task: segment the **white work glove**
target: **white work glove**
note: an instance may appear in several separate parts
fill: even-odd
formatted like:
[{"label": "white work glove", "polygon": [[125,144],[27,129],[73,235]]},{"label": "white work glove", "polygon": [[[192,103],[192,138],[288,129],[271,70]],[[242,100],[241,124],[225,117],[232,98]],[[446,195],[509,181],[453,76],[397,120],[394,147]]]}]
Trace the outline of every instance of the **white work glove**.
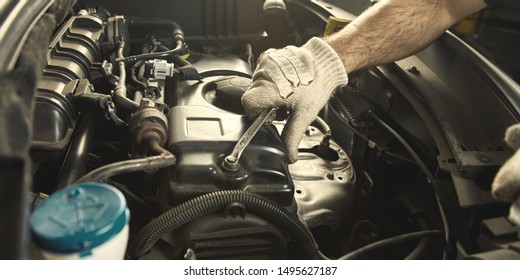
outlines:
[{"label": "white work glove", "polygon": [[519,226],[520,226],[520,123],[507,128],[505,140],[512,149],[516,150],[515,154],[500,168],[492,184],[492,193],[494,197],[502,201],[512,203],[509,218],[512,222]]},{"label": "white work glove", "polygon": [[251,85],[242,97],[242,103],[249,117],[254,118],[267,108],[277,107],[289,111],[290,115],[281,135],[283,141],[288,151],[290,162],[295,162],[298,158],[298,146],[307,128],[327,102],[330,96],[336,88],[347,85],[348,78],[341,60],[333,48],[319,38],[314,37],[301,47],[289,46],[279,50],[269,49],[260,56],[257,68],[253,76],[253,81]]}]

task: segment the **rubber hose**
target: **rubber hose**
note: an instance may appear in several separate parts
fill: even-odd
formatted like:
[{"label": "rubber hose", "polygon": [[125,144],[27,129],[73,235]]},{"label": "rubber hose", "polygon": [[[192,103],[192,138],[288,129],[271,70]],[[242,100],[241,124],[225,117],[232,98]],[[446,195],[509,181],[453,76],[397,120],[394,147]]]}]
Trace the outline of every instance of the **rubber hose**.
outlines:
[{"label": "rubber hose", "polygon": [[311,259],[318,259],[318,250],[317,245],[312,235],[305,225],[303,225],[299,219],[291,214],[285,209],[276,203],[258,194],[236,190],[225,190],[207,194],[193,199],[175,207],[164,213],[145,226],[137,235],[133,242],[129,245],[128,254],[132,259],[137,259],[142,256],[151,249],[156,242],[165,234],[182,226],[196,219],[209,214],[223,211],[230,203],[239,202],[243,204],[249,212],[259,215],[276,225],[284,229],[295,238],[305,257]]},{"label": "rubber hose", "polygon": [[[182,57],[178,55],[175,55],[171,57],[171,60],[176,66],[181,67],[189,65],[191,65],[191,63]],[[165,51],[169,51],[170,49],[165,46],[162,45],[158,47],[158,50],[162,52]]]},{"label": "rubber hose", "polygon": [[[426,165],[418,155],[415,151],[402,136],[389,125],[380,118],[378,117],[376,113],[369,109],[369,114],[372,118],[374,120],[396,138],[402,145],[417,163],[422,172],[426,175],[429,181],[433,188],[435,194],[436,202],[438,206],[439,213],[441,217],[443,225],[445,237],[446,246],[450,246],[451,242],[450,237],[451,236],[448,219],[446,215],[445,210],[440,200],[440,193],[442,193],[437,186],[435,178]],[[448,256],[448,248],[445,248],[443,255],[443,259],[446,259]]]},{"label": "rubber hose", "polygon": [[84,111],[81,113],[74,132],[64,161],[60,171],[59,181],[56,186],[56,190],[62,189],[66,186],[71,185],[75,180],[84,175],[87,168],[88,157],[94,138],[94,134],[96,127],[95,119],[93,115]]},{"label": "rubber hose", "polygon": [[144,61],[139,61],[131,67],[130,74],[131,72],[131,80],[142,89],[145,90],[147,86],[147,84],[141,81],[137,76],[136,72],[139,71],[140,67],[144,65]]},{"label": "rubber hose", "polygon": [[181,67],[191,65],[191,63],[182,57],[178,55],[176,55],[172,57],[172,62],[178,66]]},{"label": "rubber hose", "polygon": [[[393,200],[404,207],[408,213],[409,219],[415,222],[418,227],[419,231],[425,231],[430,229],[427,222],[425,217],[421,214],[423,211],[419,209],[412,203],[408,200],[403,197],[398,197]],[[431,237],[426,236],[420,239],[416,247],[410,253],[404,260],[410,260],[419,259],[427,250],[430,244]]]},{"label": "rubber hose", "polygon": [[339,260],[350,260],[359,259],[367,254],[371,253],[379,249],[400,244],[406,242],[428,236],[442,236],[444,232],[437,230],[429,230],[427,231],[422,231],[404,234],[388,238],[388,239],[381,240],[365,246],[349,253],[339,258]]},{"label": "rubber hose", "polygon": [[139,54],[141,55],[135,55],[124,58],[124,62],[127,63],[132,64],[140,60],[163,59],[169,58],[174,56],[177,55],[181,55],[185,54],[189,52],[187,47],[183,41],[177,41],[176,44],[175,48],[168,51],[151,53]]},{"label": "rubber hose", "polygon": [[[431,237],[425,236],[419,240],[419,242],[412,252],[404,259],[407,260],[414,260],[418,259],[425,254],[425,253],[428,249],[430,245]],[[421,231],[428,230],[428,226],[424,218],[422,218],[417,220],[417,223]]]},{"label": "rubber hose", "polygon": [[184,34],[179,24],[173,21],[165,19],[147,18],[139,18],[129,17],[129,23],[131,27],[136,26],[140,26],[161,28],[165,28],[171,30],[172,34],[173,41],[175,46],[174,49],[159,52],[149,53],[131,56],[124,58],[124,62],[132,64],[140,60],[146,60],[172,57],[176,55],[183,54],[188,52],[185,42]]},{"label": "rubber hose", "polygon": [[268,36],[269,42],[271,48],[280,48],[285,47],[288,43],[289,30],[288,19],[288,13],[285,4],[283,0],[266,0],[263,6],[265,29]]},{"label": "rubber hose", "polygon": [[125,111],[134,112],[139,109],[139,104],[127,98],[126,77],[126,71],[123,53],[124,47],[124,42],[120,42],[117,53],[117,57],[119,69],[119,81],[117,86],[115,87],[113,95],[113,100],[115,104],[117,109],[121,109]]}]

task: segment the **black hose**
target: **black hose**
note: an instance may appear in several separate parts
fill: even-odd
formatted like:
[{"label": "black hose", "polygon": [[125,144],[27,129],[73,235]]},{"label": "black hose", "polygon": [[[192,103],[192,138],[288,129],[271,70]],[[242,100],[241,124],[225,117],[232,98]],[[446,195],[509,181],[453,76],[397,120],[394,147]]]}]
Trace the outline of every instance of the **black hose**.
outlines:
[{"label": "black hose", "polygon": [[105,180],[109,178],[114,176],[138,171],[153,172],[165,167],[171,166],[176,164],[176,158],[171,154],[166,155],[163,154],[144,158],[127,160],[106,165],[92,171],[82,177],[75,182],[77,183],[81,182],[94,181],[98,181]]},{"label": "black hose", "polygon": [[289,34],[288,15],[287,9],[285,4],[283,0],[266,0],[263,6],[265,29],[268,35],[269,43],[271,48],[281,48],[287,46],[289,41],[288,38]]},{"label": "black hose", "polygon": [[140,60],[146,60],[164,58],[173,57],[179,55],[185,54],[189,51],[185,43],[184,34],[179,24],[173,21],[165,19],[147,18],[135,18],[131,17],[127,19],[131,27],[138,26],[161,28],[165,28],[171,30],[174,44],[174,49],[164,51],[151,53],[147,53],[131,56],[124,58],[124,63],[134,63]]},{"label": "black hose", "polygon": [[125,85],[126,83],[126,70],[124,62],[120,60],[120,59],[124,58],[124,53],[123,55],[125,42],[120,42],[118,47],[117,54],[117,59],[119,59],[118,64],[119,68],[119,84]]},{"label": "black hose", "polygon": [[[408,220],[415,222],[418,228],[418,230],[423,231],[430,230],[430,227],[429,227],[423,212],[421,209],[416,208],[414,204],[409,200],[403,197],[397,197],[392,201],[401,205],[408,213]],[[431,237],[422,237],[416,246],[408,255],[404,260],[412,260],[419,259],[427,250],[430,245]]]},{"label": "black hose", "polygon": [[[176,66],[180,68],[181,67],[192,65],[192,64],[181,56],[177,55],[175,55],[171,57],[171,62],[173,62]],[[159,51],[169,51],[170,49],[165,46],[161,45],[158,48]]]},{"label": "black hose", "polygon": [[276,203],[258,194],[236,190],[225,190],[207,194],[188,201],[162,214],[147,225],[139,232],[134,240],[129,246],[128,253],[132,259],[136,259],[147,253],[152,247],[163,235],[184,225],[202,216],[223,211],[230,203],[239,202],[245,206],[247,211],[261,216],[270,222],[282,228],[294,237],[305,258],[316,259],[320,257],[316,242],[308,229],[298,218]]},{"label": "black hose", "polygon": [[389,151],[382,146],[376,143],[363,134],[353,126],[351,122],[355,119],[350,112],[346,107],[342,101],[336,95],[332,99],[333,102],[339,106],[341,110],[345,113],[346,117],[342,115],[342,112],[338,112],[333,106],[326,107],[343,123],[355,134],[362,139],[367,142],[369,147],[373,148],[377,148],[380,153],[413,165],[419,165],[414,160],[394,153]]},{"label": "black hose", "polygon": [[130,70],[131,78],[132,81],[143,90],[145,90],[148,85],[140,80],[137,73],[136,72],[140,71],[141,68],[144,67],[144,61],[138,61],[137,63],[132,66]]},{"label": "black hose", "polygon": [[119,78],[118,85],[115,87],[113,95],[113,100],[115,104],[117,109],[121,109],[128,112],[136,112],[139,108],[139,104],[127,98],[126,77],[126,71],[123,52],[124,48],[124,42],[120,42],[118,48],[117,54],[117,58],[119,69]]},{"label": "black hose", "polygon": [[379,230],[377,226],[372,222],[368,220],[361,220],[357,222],[354,225],[346,242],[345,249],[346,252],[350,251],[354,244],[355,239],[357,236],[360,229],[364,226],[366,226],[371,227],[374,233],[379,234]]},{"label": "black hose", "polygon": [[[405,259],[406,260],[414,260],[418,259],[422,256],[424,255],[430,245],[431,238],[429,236],[425,236],[425,237],[420,238],[419,242],[415,248],[408,255]],[[420,229],[423,230],[427,230],[428,226],[426,222],[423,217],[423,219],[417,219],[417,223]]]},{"label": "black hose", "polygon": [[182,67],[192,65],[191,63],[182,57],[178,55],[174,55],[171,59],[173,63],[177,65],[178,67]]},{"label": "black hose", "polygon": [[338,259],[341,260],[350,260],[359,259],[370,253],[386,247],[400,244],[406,242],[421,238],[434,236],[438,235],[442,236],[443,232],[438,230],[429,230],[427,231],[421,231],[399,235],[386,239],[375,242],[358,249],[343,256]]},{"label": "black hose", "polygon": [[185,44],[184,42],[178,41],[176,44],[175,48],[168,51],[141,54],[137,55],[130,56],[123,59],[124,62],[127,63],[131,64],[136,62],[137,61],[142,60],[163,59],[175,56],[176,55],[182,55],[188,53],[188,49]]},{"label": "black hose", "polygon": [[108,116],[114,123],[115,124],[119,126],[127,126],[128,124],[121,119],[117,114],[115,109],[115,105],[113,104],[109,104],[107,107]]},{"label": "black hose", "polygon": [[[435,179],[433,175],[415,151],[402,136],[389,125],[377,116],[374,111],[369,111],[370,116],[380,125],[393,135],[403,146],[417,163],[422,172],[427,176],[428,180],[432,186],[434,190],[436,201],[443,224],[446,246],[449,246],[450,242],[450,231],[448,221],[443,207],[440,201],[438,188]],[[443,259],[447,258],[448,251],[446,247],[443,254]]]},{"label": "black hose", "polygon": [[83,111],[80,116],[76,127],[64,161],[60,173],[59,180],[56,187],[56,190],[72,184],[81,176],[85,174],[87,167],[88,158],[94,137],[95,127],[95,119],[93,115]]}]

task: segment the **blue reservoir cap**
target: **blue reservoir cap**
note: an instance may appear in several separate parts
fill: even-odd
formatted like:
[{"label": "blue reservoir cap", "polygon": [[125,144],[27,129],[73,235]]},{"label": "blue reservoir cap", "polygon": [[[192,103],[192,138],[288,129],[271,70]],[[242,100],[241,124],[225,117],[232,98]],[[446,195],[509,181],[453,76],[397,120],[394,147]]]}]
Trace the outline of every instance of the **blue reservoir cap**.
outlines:
[{"label": "blue reservoir cap", "polygon": [[90,182],[69,186],[54,193],[37,207],[30,217],[30,225],[34,241],[41,248],[48,251],[58,253],[69,253],[78,252],[83,254],[111,239],[119,233],[129,221],[129,213],[124,196],[119,190],[106,184]]}]

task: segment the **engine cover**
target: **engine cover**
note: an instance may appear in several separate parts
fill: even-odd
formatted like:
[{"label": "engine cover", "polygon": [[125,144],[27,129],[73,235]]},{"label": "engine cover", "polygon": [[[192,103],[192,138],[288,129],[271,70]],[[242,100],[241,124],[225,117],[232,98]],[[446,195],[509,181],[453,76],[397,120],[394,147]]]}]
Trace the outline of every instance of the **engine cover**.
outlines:
[{"label": "engine cover", "polygon": [[[214,96],[227,96],[220,93],[222,87],[228,88],[234,84],[239,84],[241,89],[249,79],[240,77],[214,77],[191,85],[183,89],[178,101],[179,106],[172,107],[170,117],[169,150],[177,156],[177,165],[167,171],[167,183],[162,185],[160,197],[165,207],[175,206],[188,200],[210,192],[233,189],[258,193],[273,200],[285,207],[292,206],[294,199],[294,185],[288,170],[288,159],[285,148],[274,126],[266,126],[262,127],[242,154],[239,163],[240,167],[238,171],[231,172],[224,169],[221,164],[251,123],[247,116],[235,113],[231,109],[227,110],[224,100],[220,100],[217,106],[210,103]],[[225,79],[236,80],[228,84]],[[237,103],[229,99],[229,104]],[[231,94],[239,98],[240,94]]]}]

